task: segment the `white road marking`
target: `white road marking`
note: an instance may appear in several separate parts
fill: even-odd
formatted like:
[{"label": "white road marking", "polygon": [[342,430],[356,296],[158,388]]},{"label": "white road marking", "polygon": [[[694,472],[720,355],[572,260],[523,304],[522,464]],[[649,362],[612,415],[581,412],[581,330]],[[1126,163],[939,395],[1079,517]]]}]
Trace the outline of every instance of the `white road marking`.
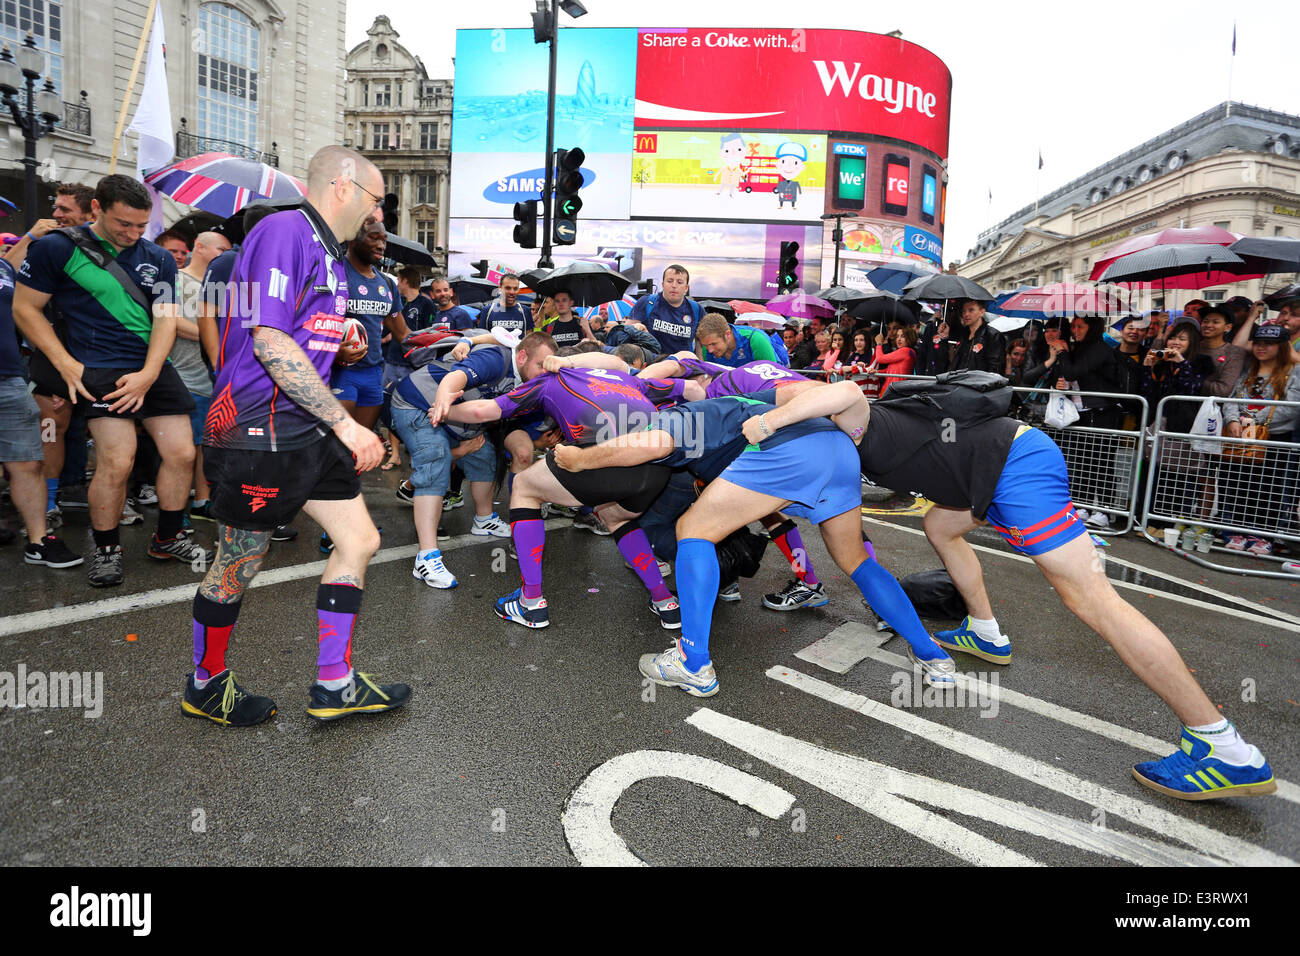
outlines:
[{"label": "white road marking", "polygon": [[986,838],[897,798],[910,800],[1044,838],[1085,851],[1145,866],[1217,866],[1223,863],[1205,855],[1135,835],[1094,827],[1092,823],[820,747],[704,708],[687,718],[686,722],[786,772],[800,778],[968,862],[984,865],[1042,865]]},{"label": "white road marking", "polygon": [[[195,574],[192,583],[159,589],[155,589],[94,601],[18,614],[0,618],[0,637],[54,628],[129,612],[192,601],[202,576]],[[259,573],[251,585],[252,589],[321,576],[327,562],[322,560],[266,570]],[[466,534],[446,537],[439,540],[440,550],[449,551],[475,545],[492,544],[507,547],[509,539]],[[369,562],[369,567],[415,557],[419,546],[414,544],[381,549]],[[552,519],[545,523],[548,531],[568,525],[565,519]]]},{"label": "white road marking", "polygon": [[675,777],[709,789],[758,812],[771,819],[778,819],[793,807],[796,797],[778,786],[709,758],[675,752],[642,750],[619,755],[598,766],[583,780],[566,801],[562,821],[569,846],[580,863],[587,866],[647,866],[645,862],[634,855],[612,827],[611,818],[615,805],[627,787],[642,780],[658,777]]},{"label": "white road marking", "polygon": [[1214,597],[1229,601],[1236,605],[1253,608],[1295,624],[1300,624],[1300,617],[1247,599],[1211,588],[1202,583],[1184,579],[1170,573],[1145,567],[1105,553],[1103,556],[1107,563],[1112,563],[1156,577],[1162,577],[1182,583],[1188,587]]},{"label": "white road marking", "polygon": [[831,631],[827,636],[797,652],[795,656],[830,671],[845,675],[857,664],[868,656],[870,649],[881,646],[894,636],[892,632],[875,630],[856,622],[848,622]]},{"label": "white road marking", "polygon": [[[1160,757],[1167,756],[1176,746],[1167,741],[1009,689],[1004,686],[979,681],[959,672],[954,676],[958,685],[1015,707],[1048,717],[1069,726],[1088,731]],[[911,672],[913,665],[906,657],[884,650],[879,639],[881,635],[872,628],[857,622],[848,622],[832,631],[830,635],[804,650],[810,650],[834,636],[844,649],[841,654],[856,655],[855,663],[866,658]],[[1300,785],[1278,779],[1277,797],[1300,804]],[[813,663],[820,663],[800,651],[795,656]],[[846,673],[833,667],[825,667],[833,672]]]},{"label": "white road marking", "polygon": [[1017,753],[1001,746],[848,691],[787,667],[773,666],[765,673],[775,680],[926,740],[934,744],[1098,808],[1162,835],[1238,865],[1296,866],[1294,861],[1167,811],[1083,779],[1050,764]]},{"label": "white road marking", "polygon": [[[1294,624],[1280,618],[1258,615],[1232,607],[1217,605],[1122,581],[1108,579],[1115,588],[1140,592],[1152,597],[1175,601],[1185,606],[1196,607],[1295,633],[1300,633],[1300,624]],[[1029,564],[1035,563],[1028,557],[977,544],[971,543],[972,549],[1011,560]],[[1192,589],[1208,590],[1198,585],[1169,574],[1140,568],[1102,555],[1106,561],[1113,560],[1152,575],[1177,581]],[[862,520],[917,536],[925,536],[923,531],[864,516]],[[1269,614],[1273,614],[1272,609],[1264,608]],[[1291,615],[1281,615],[1289,619]]]}]

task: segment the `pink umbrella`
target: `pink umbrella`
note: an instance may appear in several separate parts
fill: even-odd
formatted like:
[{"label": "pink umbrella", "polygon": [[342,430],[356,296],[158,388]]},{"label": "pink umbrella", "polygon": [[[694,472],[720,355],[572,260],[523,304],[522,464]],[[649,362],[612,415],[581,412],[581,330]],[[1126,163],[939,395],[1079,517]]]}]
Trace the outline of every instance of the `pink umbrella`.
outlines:
[{"label": "pink umbrella", "polygon": [[1034,288],[1023,289],[1004,299],[995,300],[994,309],[999,315],[1036,319],[1067,316],[1080,312],[1092,314],[1110,314],[1122,310],[1126,307],[1115,290],[1104,290],[1088,284],[1065,281]]},{"label": "pink umbrella", "polygon": [[827,300],[801,292],[796,292],[777,296],[766,303],[767,311],[791,317],[811,318],[815,317],[828,318],[835,314],[835,306]]},{"label": "pink umbrella", "polygon": [[1239,236],[1217,226],[1201,226],[1190,228],[1171,228],[1130,238],[1110,250],[1094,263],[1089,279],[1098,280],[1109,265],[1122,256],[1160,245],[1189,244],[1211,244],[1227,246],[1238,240]]},{"label": "pink umbrella", "polygon": [[746,313],[764,313],[768,311],[764,305],[757,304],[743,300],[731,300],[726,303],[738,315]]}]

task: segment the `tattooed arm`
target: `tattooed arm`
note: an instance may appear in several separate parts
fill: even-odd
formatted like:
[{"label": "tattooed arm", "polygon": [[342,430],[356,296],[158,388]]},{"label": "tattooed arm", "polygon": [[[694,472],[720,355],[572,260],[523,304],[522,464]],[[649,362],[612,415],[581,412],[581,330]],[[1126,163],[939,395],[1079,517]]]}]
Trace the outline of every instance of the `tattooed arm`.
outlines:
[{"label": "tattooed arm", "polygon": [[359,471],[367,471],[377,466],[384,456],[383,445],[373,431],[362,427],[346,413],[305,353],[286,333],[260,325],[254,332],[254,351],[258,360],[287,397],[328,426],[354,455]]}]

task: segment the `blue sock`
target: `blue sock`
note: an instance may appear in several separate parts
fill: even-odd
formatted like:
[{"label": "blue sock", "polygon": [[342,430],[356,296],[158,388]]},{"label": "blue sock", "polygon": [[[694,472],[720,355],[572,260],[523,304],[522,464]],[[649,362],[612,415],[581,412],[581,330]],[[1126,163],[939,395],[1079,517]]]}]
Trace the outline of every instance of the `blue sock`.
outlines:
[{"label": "blue sock", "polygon": [[47,511],[52,510],[56,505],[56,500],[60,482],[59,478],[53,478],[45,479],[47,490]]},{"label": "blue sock", "polygon": [[[935,643],[921,622],[911,602],[893,575],[876,562],[865,559],[850,576],[875,612],[911,645],[917,657],[922,660],[930,660],[947,656],[946,652]],[[679,588],[683,579],[679,576]],[[683,623],[685,618],[683,605]]]},{"label": "blue sock", "polygon": [[681,648],[685,656],[687,668],[694,672],[710,662],[709,645],[712,612],[717,596],[720,574],[715,544],[706,540],[690,538],[679,540],[677,545],[676,574],[679,589],[678,598],[682,616]]}]

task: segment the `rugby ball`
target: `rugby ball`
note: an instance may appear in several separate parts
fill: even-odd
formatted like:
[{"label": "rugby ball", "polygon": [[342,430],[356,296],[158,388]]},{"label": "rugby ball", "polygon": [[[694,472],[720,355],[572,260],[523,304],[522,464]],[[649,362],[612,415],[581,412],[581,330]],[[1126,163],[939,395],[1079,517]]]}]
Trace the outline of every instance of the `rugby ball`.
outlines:
[{"label": "rugby ball", "polygon": [[342,331],[340,347],[347,349],[361,349],[368,348],[368,336],[364,324],[356,318],[347,318],[344,322]]}]

